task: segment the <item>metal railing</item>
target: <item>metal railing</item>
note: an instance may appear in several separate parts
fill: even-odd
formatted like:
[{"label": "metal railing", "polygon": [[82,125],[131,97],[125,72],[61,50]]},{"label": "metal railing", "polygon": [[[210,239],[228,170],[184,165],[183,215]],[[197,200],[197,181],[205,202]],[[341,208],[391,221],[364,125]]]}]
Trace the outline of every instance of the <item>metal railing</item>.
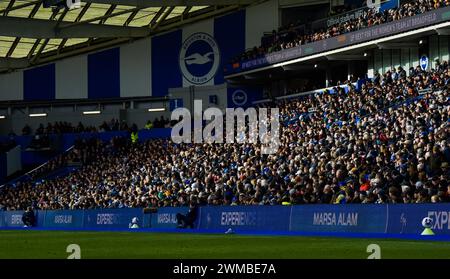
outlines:
[{"label": "metal railing", "polygon": [[9,181],[0,186],[0,190],[7,185],[10,184],[22,181],[30,180],[33,179],[33,174],[44,167],[48,164],[53,160],[58,157],[71,151],[74,147],[74,145],[68,148],[68,149],[52,158],[44,163],[33,169],[29,171],[17,178]]}]

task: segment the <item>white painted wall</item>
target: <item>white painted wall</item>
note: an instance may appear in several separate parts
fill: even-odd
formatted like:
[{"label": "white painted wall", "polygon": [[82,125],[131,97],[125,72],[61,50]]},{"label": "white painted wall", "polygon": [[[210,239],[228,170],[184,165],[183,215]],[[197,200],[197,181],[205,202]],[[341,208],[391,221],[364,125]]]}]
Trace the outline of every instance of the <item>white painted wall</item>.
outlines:
[{"label": "white painted wall", "polygon": [[23,98],[23,75],[21,71],[17,71],[19,72],[16,72],[5,74],[0,75],[0,101],[15,100],[22,100]]},{"label": "white painted wall", "polygon": [[56,78],[55,82],[56,90],[56,99],[81,99],[88,98],[87,56],[83,55],[59,61],[55,63],[55,70]]},{"label": "white painted wall", "polygon": [[152,86],[151,75],[151,39],[147,38],[125,45],[121,46],[120,51],[120,96],[125,97],[152,96],[151,90]]},{"label": "white painted wall", "polygon": [[273,30],[277,30],[279,26],[279,11],[278,0],[270,0],[259,5],[249,7],[246,11],[246,40],[245,45],[246,49],[261,45],[261,39],[265,31],[266,32],[270,32]]}]

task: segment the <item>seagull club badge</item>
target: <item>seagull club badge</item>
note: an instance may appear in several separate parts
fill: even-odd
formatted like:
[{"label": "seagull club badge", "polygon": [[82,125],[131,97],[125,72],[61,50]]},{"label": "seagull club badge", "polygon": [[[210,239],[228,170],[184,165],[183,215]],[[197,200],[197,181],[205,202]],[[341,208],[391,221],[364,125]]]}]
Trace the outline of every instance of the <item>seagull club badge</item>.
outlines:
[{"label": "seagull club badge", "polygon": [[195,33],[186,39],[182,45],[180,52],[179,59],[180,68],[183,75],[186,80],[193,84],[198,85],[204,84],[211,80],[216,74],[220,64],[220,52],[217,44],[213,37],[205,33]]},{"label": "seagull club badge", "polygon": [[232,95],[232,100],[234,104],[238,106],[242,106],[246,104],[247,102],[247,93],[244,91],[239,89],[235,91],[234,91]]}]

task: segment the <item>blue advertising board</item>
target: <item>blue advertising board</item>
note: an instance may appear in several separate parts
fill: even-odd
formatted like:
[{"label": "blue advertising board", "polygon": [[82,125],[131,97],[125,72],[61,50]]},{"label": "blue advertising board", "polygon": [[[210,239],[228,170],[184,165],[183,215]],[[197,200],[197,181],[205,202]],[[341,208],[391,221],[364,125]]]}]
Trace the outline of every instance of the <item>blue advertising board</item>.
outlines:
[{"label": "blue advertising board", "polygon": [[161,207],[163,208],[158,208],[157,212],[151,214],[150,228],[175,228],[177,225],[177,221],[176,216],[178,213],[182,214],[186,214],[190,208],[186,207]]},{"label": "blue advertising board", "polygon": [[101,229],[124,228],[128,228],[133,218],[137,217],[139,221],[139,227],[142,227],[142,209],[136,208],[131,209],[127,208],[128,209],[113,209],[91,210],[85,211],[84,218],[84,228]]},{"label": "blue advertising board", "polygon": [[[195,224],[195,228],[205,231],[226,231],[231,228],[235,232],[303,233],[316,234],[324,233],[346,235],[358,234],[391,235],[419,236],[423,230],[422,223],[423,218],[428,217],[432,219],[432,229],[437,236],[450,236],[450,203],[445,204],[368,204],[326,205],[274,206],[210,206],[200,207],[199,216]],[[163,207],[152,213],[144,214],[144,210],[139,208],[131,209],[68,210],[52,211],[37,211],[37,227],[52,229],[78,229],[93,230],[128,229],[132,219],[137,216],[139,228],[166,229],[175,229],[177,225],[176,214],[185,214],[189,211],[187,207]],[[22,218],[23,211],[0,211],[0,228],[12,228],[23,227]]]},{"label": "blue advertising board", "polygon": [[84,212],[83,210],[57,210],[53,211],[39,211],[37,221],[39,226],[51,228],[83,228]]},{"label": "blue advertising board", "polygon": [[222,206],[218,207],[214,206],[202,207],[199,222],[199,227],[203,229],[218,230],[226,230],[230,228],[236,230],[246,230],[285,231],[289,231],[289,218],[291,210],[291,207],[283,206]]},{"label": "blue advertising board", "polygon": [[424,229],[421,224],[424,217],[429,217],[433,220],[431,229],[438,235],[450,235],[450,204],[398,204],[396,205],[389,205],[389,211],[388,216],[389,216],[387,233],[396,234],[420,234]]},{"label": "blue advertising board", "polygon": [[2,220],[2,226],[7,227],[23,227],[24,225],[22,221],[22,216],[24,212],[25,211],[5,211],[0,214],[0,216]]},{"label": "blue advertising board", "polygon": [[138,137],[139,141],[144,141],[157,138],[158,139],[165,138],[169,138],[171,135],[171,128],[151,128],[153,129],[145,130],[140,130],[138,133]]},{"label": "blue advertising board", "polygon": [[7,174],[7,158],[5,153],[0,153],[0,184],[4,182],[6,178]]},{"label": "blue advertising board", "polygon": [[346,205],[316,205],[294,206],[292,211],[290,224],[290,231],[309,232],[340,232],[345,233],[349,232],[354,233],[383,233],[386,231],[387,205],[364,204]]}]

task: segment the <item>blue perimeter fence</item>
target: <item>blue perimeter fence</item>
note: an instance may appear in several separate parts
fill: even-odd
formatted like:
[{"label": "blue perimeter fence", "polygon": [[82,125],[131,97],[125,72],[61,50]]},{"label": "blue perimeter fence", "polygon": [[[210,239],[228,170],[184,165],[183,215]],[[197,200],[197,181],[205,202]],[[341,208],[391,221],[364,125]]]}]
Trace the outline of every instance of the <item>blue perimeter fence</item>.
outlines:
[{"label": "blue perimeter fence", "polygon": [[[424,230],[421,224],[423,217],[430,217],[433,221],[432,229],[437,236],[443,236],[450,240],[450,204],[351,204],[349,205],[309,205],[287,206],[210,206],[200,207],[199,214],[193,231],[204,232],[224,232],[230,228],[237,233],[248,233],[289,234],[293,233],[319,235],[324,234],[350,236],[359,234],[380,236],[387,235],[419,235]],[[142,208],[126,209],[76,210],[37,211],[37,229],[88,230],[127,230],[133,217],[138,217],[140,228],[146,229],[167,230],[176,229],[176,213],[186,214],[189,208],[184,207],[166,207],[158,208],[156,212],[146,213]],[[0,216],[0,228],[5,229],[23,227],[22,218],[23,211],[1,211]]]}]

